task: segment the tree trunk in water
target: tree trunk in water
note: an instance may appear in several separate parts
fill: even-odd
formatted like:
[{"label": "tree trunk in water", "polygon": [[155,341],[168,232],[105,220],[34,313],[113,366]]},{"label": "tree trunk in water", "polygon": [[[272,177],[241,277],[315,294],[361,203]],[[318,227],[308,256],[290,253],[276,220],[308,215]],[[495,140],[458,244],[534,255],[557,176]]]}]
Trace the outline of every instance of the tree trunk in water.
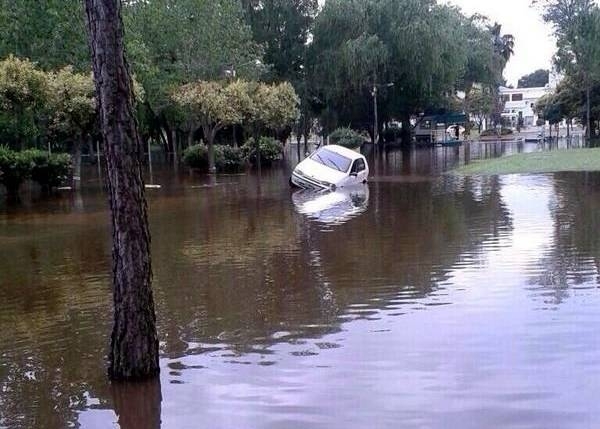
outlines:
[{"label": "tree trunk in water", "polygon": [[73,184],[72,182],[73,189],[79,189],[81,182],[81,163],[82,141],[82,136],[78,135],[75,140],[73,148]]},{"label": "tree trunk in water", "polygon": [[215,158],[214,145],[214,141],[216,134],[216,129],[211,129],[210,125],[203,125],[202,128],[204,136],[206,143],[208,147],[208,168],[210,174],[215,174],[216,172]]},{"label": "tree trunk in water", "polygon": [[146,381],[134,383],[125,383],[117,382],[111,383],[110,387],[115,411],[118,417],[118,421],[120,429],[136,429],[140,428],[149,429],[161,429],[161,404],[162,398],[160,381],[157,377],[153,379]]},{"label": "tree trunk in water", "polygon": [[124,55],[123,38],[123,25],[121,17],[121,0],[85,0],[86,17],[96,89],[99,116],[105,147],[109,196],[112,219],[113,246],[112,251],[112,274],[114,309],[114,319],[109,356],[109,376],[113,379],[142,379],[157,375],[159,371],[158,344],[151,280],[150,239],[141,163],[142,148],[133,109],[132,81]]},{"label": "tree trunk in water", "polygon": [[194,130],[190,130],[187,137],[187,146],[188,148],[192,146],[193,144]]}]

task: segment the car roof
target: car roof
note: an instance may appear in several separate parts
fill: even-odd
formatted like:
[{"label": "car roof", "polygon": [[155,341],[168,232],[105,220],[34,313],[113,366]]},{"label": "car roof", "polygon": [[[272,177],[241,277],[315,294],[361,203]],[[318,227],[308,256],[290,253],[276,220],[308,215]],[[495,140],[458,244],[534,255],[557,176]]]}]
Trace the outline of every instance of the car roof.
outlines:
[{"label": "car roof", "polygon": [[327,146],[322,146],[321,149],[327,149],[337,153],[353,160],[361,158],[364,158],[363,155],[353,150],[337,145],[325,145]]}]

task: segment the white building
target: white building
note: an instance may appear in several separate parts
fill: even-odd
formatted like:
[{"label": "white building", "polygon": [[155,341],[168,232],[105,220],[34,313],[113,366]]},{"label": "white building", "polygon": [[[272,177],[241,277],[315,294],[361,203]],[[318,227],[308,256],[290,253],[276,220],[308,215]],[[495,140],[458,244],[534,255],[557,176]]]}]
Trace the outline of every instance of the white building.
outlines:
[{"label": "white building", "polygon": [[519,121],[519,117],[523,118],[523,125],[525,128],[535,126],[538,120],[538,116],[535,110],[535,105],[539,99],[553,90],[549,84],[544,87],[524,88],[519,88],[515,89],[502,87],[499,88],[499,94],[505,105],[502,117],[507,119],[513,127],[516,127]]}]

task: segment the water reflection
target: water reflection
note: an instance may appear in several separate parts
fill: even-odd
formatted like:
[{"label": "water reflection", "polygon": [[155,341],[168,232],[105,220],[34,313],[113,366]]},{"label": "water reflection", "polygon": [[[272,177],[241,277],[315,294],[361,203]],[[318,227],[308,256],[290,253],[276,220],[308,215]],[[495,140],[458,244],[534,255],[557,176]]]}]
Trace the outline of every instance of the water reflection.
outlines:
[{"label": "water reflection", "polygon": [[254,176],[219,177],[219,186],[201,187],[206,179],[185,175],[169,181],[169,172],[154,171],[164,189],[150,195],[155,290],[161,345],[161,381],[150,385],[110,385],[105,378],[104,356],[111,324],[108,217],[102,193],[82,193],[82,204],[61,200],[5,211],[0,217],[0,426],[10,428],[123,427],[181,428],[216,427],[436,427],[594,427],[600,420],[593,412],[600,384],[600,347],[596,340],[600,248],[599,229],[600,174],[579,174],[460,178],[432,176],[431,171],[464,155],[466,147],[447,151],[390,152],[375,163],[379,172],[375,180],[359,192],[321,194],[289,193],[286,169],[263,170],[260,189]]},{"label": "water reflection", "polygon": [[122,383],[112,383],[111,390],[115,412],[118,417],[118,423],[121,429],[161,429],[161,400],[162,402],[160,379],[155,379],[144,382]]},{"label": "water reflection", "polygon": [[366,211],[368,207],[369,197],[369,189],[368,185],[361,185],[353,187],[349,187],[330,192],[317,192],[306,190],[300,190],[293,193],[292,200],[297,212],[306,216],[310,219],[324,224],[333,225],[338,225],[344,223]]}]

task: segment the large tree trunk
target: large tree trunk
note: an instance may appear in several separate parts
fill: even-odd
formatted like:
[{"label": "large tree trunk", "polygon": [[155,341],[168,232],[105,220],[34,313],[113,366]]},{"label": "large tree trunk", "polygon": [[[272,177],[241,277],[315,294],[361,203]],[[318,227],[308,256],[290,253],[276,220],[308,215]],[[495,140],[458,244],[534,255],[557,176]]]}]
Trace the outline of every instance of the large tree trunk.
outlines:
[{"label": "large tree trunk", "polygon": [[121,0],[85,0],[86,14],[99,113],[107,163],[107,178],[112,219],[113,246],[112,250],[113,272],[114,323],[109,354],[109,376],[114,379],[143,379],[159,373],[158,342],[151,282],[150,239],[141,163],[142,149],[135,119],[133,105],[132,82],[124,55],[123,38],[123,26],[121,18]]}]

